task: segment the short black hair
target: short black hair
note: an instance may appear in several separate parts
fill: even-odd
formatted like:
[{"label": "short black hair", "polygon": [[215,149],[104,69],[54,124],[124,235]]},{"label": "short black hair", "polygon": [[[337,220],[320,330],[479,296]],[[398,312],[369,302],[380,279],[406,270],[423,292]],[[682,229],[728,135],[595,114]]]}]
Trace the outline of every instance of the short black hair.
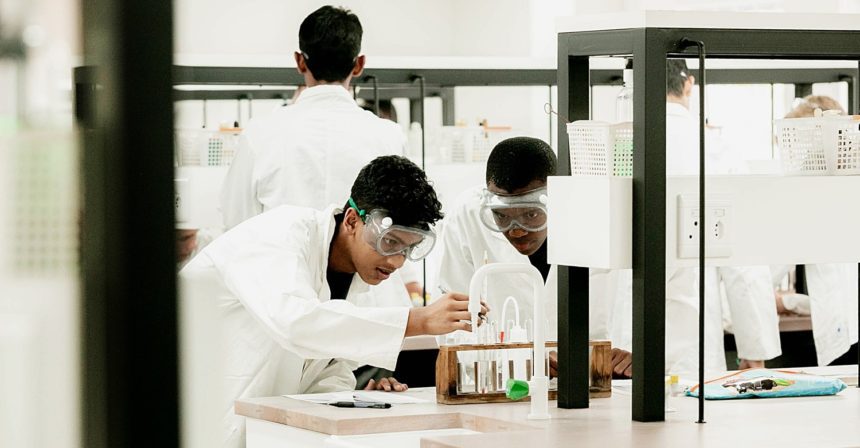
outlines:
[{"label": "short black hair", "polygon": [[556,173],[557,161],[556,155],[548,144],[540,139],[529,137],[513,137],[501,141],[494,147],[487,160],[486,177],[487,184],[491,181],[498,187],[510,192],[524,187],[534,180],[546,181],[547,177]]},{"label": "short black hair", "polygon": [[353,68],[360,51],[363,31],[361,24],[357,16],[347,9],[327,5],[318,9],[305,18],[299,28],[299,47],[305,58],[308,68],[316,80],[328,82],[337,82],[345,80]]},{"label": "short black hair", "polygon": [[[390,155],[378,157],[362,168],[352,186],[351,197],[359,208],[369,212],[375,209],[384,209],[392,219],[394,224],[425,229],[443,217],[439,200],[424,171],[408,159],[400,156]],[[349,207],[348,200],[345,208]]]},{"label": "short black hair", "polygon": [[684,97],[684,86],[690,74],[685,59],[669,59],[667,62],[667,95],[672,95],[680,97]]}]

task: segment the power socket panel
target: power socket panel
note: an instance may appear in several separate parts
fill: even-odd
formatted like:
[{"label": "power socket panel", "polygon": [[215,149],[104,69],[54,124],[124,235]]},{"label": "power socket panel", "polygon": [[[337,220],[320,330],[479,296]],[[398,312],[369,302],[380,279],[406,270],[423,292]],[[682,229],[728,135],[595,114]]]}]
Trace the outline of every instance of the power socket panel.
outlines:
[{"label": "power socket panel", "polygon": [[[706,199],[706,206],[705,221],[706,231],[705,252],[706,258],[724,258],[732,256],[732,235],[734,228],[731,196],[726,194],[707,194]],[[698,195],[680,194],[677,198],[677,215],[678,219],[677,234],[677,242],[678,258],[699,258],[699,229],[700,223]]]}]

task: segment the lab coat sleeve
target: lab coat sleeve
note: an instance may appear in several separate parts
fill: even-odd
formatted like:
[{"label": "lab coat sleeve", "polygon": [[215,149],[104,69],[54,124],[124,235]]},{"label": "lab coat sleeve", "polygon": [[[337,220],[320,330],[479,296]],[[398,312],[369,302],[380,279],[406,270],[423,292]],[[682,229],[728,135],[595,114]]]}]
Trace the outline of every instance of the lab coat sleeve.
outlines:
[{"label": "lab coat sleeve", "polygon": [[732,318],[732,327],[737,345],[739,358],[751,360],[768,360],[780,355],[781,351],[779,336],[778,317],[775,306],[771,272],[769,266],[754,266],[750,267],[722,267],[717,270],[725,286],[726,296]]},{"label": "lab coat sleeve", "polygon": [[472,275],[476,270],[469,244],[466,225],[463,221],[465,209],[459,208],[446,220],[442,234],[443,251],[438,278],[440,287],[449,292],[459,292],[467,295]]},{"label": "lab coat sleeve", "polygon": [[[395,366],[404,335],[409,314],[409,307],[358,307],[345,300],[332,300],[321,302],[314,286],[314,281],[306,254],[281,250],[258,249],[241,252],[225,268],[225,283],[251,315],[259,322],[279,345],[305,359],[340,358],[393,370]],[[307,236],[293,232],[289,237],[298,240]],[[297,242],[290,247],[303,247]]]},{"label": "lab coat sleeve", "polygon": [[828,365],[848,350],[858,339],[858,273],[856,264],[817,264],[815,265],[806,265],[807,285],[809,293],[813,334],[819,365]]},{"label": "lab coat sleeve", "polygon": [[356,380],[353,371],[359,364],[343,359],[332,359],[324,369],[317,375],[314,378],[308,379],[310,385],[302,388],[302,392],[307,394],[335,392],[349,390],[354,390],[356,385]]},{"label": "lab coat sleeve", "polygon": [[229,229],[252,217],[262,213],[263,208],[257,197],[257,189],[254,177],[254,156],[249,140],[246,136],[241,136],[239,148],[233,160],[223,183],[220,198],[220,205],[225,229]]}]

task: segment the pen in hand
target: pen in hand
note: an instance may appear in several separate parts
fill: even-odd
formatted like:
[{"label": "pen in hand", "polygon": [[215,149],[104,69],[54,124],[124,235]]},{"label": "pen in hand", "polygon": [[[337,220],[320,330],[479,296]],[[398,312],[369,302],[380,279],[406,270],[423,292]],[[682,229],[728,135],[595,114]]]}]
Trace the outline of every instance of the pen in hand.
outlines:
[{"label": "pen in hand", "polygon": [[329,405],[337,407],[348,408],[363,408],[384,409],[391,408],[391,403],[378,403],[370,402],[354,401],[356,402],[348,401],[339,401],[335,402],[329,403]]}]

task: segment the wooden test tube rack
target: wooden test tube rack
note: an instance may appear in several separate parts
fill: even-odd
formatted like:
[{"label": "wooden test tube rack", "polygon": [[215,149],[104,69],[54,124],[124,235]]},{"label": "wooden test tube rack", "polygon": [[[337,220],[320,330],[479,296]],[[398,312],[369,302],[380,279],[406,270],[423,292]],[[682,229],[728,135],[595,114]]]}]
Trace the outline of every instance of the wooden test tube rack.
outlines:
[{"label": "wooden test tube rack", "polygon": [[[458,366],[458,352],[476,352],[490,350],[525,349],[533,349],[533,343],[496,343],[492,344],[460,345],[440,345],[436,365],[436,392],[437,402],[443,404],[463,404],[509,402],[504,391],[498,392],[494,391],[483,393],[476,391],[464,391],[459,387],[460,372]],[[590,392],[590,398],[603,398],[611,396],[611,380],[612,376],[611,359],[611,342],[606,340],[593,340],[588,343],[591,349]],[[557,399],[557,390],[549,390],[549,400]],[[557,347],[557,342],[547,342],[545,347],[550,348]],[[475,377],[477,382],[479,365],[476,361],[474,367]],[[531,374],[531,363],[529,358],[526,362],[526,370]],[[493,385],[497,385],[494,374]],[[493,365],[492,370],[497,370]],[[528,396],[523,401],[529,400]],[[491,365],[496,363],[492,360]]]}]

